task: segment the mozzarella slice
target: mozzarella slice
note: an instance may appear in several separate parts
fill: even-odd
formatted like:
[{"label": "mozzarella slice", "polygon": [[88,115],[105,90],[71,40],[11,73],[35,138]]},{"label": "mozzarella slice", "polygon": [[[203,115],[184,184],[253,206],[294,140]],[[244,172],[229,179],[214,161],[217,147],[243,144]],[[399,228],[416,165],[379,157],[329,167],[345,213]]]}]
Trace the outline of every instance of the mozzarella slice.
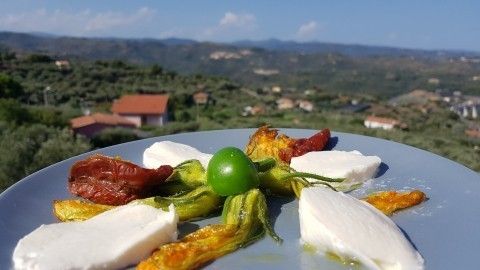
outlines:
[{"label": "mozzarella slice", "polygon": [[42,225],[19,241],[13,253],[14,269],[56,270],[77,269],[121,269],[134,264],[149,256],[154,249],[163,244],[177,240],[177,227],[178,217],[172,204],[167,212],[155,208],[151,206],[133,203],[115,208],[83,222],[73,222]]},{"label": "mozzarella slice", "polygon": [[303,188],[299,203],[299,212],[301,235],[302,240],[316,247],[325,252],[331,252],[346,259],[352,259],[360,262],[369,269],[394,270],[415,270],[424,269],[422,257],[413,247],[393,221],[372,206],[349,195],[323,187]]},{"label": "mozzarella slice", "polygon": [[209,161],[213,155],[200,152],[199,150],[191,146],[183,144],[170,141],[162,141],[155,143],[144,151],[143,158],[143,162],[145,167],[150,168],[157,168],[162,165],[169,165],[174,167],[180,163],[192,159],[196,159],[200,161],[204,168],[207,168]]},{"label": "mozzarella slice", "polygon": [[290,166],[295,170],[299,172],[304,172],[311,173],[332,178],[344,178],[347,179],[340,184],[343,187],[347,187],[364,182],[374,177],[382,160],[377,156],[365,156],[357,151],[353,151],[349,152],[332,150],[333,151],[316,151],[307,153],[301,156],[292,158]]}]

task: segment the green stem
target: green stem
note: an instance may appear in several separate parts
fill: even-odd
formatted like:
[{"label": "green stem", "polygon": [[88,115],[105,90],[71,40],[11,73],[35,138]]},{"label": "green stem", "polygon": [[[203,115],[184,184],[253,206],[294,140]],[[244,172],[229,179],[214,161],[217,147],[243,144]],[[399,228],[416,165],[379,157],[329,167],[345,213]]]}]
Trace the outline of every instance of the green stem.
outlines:
[{"label": "green stem", "polygon": [[320,181],[317,181],[309,183],[313,186],[314,185],[322,185],[327,187],[333,190],[334,191],[339,191],[331,185],[326,182]]},{"label": "green stem", "polygon": [[155,202],[161,203],[162,202],[170,202],[176,204],[182,204],[191,203],[195,201],[195,200],[203,195],[208,193],[212,193],[212,192],[209,188],[205,186],[191,192],[186,193],[182,193],[181,195],[166,197],[162,197],[158,196],[154,198]]},{"label": "green stem", "polygon": [[285,180],[289,178],[299,177],[302,178],[312,178],[318,180],[320,180],[326,182],[342,182],[346,179],[344,178],[331,178],[314,174],[310,173],[300,172],[293,172],[286,175],[281,178],[283,180]]}]

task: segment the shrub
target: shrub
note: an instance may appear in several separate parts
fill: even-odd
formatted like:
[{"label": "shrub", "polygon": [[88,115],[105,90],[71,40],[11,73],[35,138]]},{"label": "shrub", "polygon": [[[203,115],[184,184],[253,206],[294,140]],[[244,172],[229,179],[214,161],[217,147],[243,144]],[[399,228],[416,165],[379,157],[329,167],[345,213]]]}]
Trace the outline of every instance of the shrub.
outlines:
[{"label": "shrub", "polygon": [[16,98],[23,97],[25,93],[23,87],[16,81],[9,76],[5,74],[0,74],[0,98]]},{"label": "shrub", "polygon": [[180,122],[170,122],[164,126],[156,129],[153,132],[154,135],[157,136],[187,132],[197,131],[200,127],[199,123],[195,122],[188,122],[184,123]]},{"label": "shrub", "polygon": [[109,146],[127,142],[139,139],[138,135],[134,131],[130,129],[117,127],[118,128],[108,128],[103,130],[92,138],[91,142],[94,147],[101,148]]}]

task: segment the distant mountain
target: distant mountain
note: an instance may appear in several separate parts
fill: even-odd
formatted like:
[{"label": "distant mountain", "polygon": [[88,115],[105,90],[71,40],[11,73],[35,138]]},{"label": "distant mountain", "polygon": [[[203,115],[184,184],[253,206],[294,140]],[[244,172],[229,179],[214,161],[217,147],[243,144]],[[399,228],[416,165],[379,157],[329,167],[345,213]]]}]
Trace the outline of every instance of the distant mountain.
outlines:
[{"label": "distant mountain", "polygon": [[[164,39],[162,39],[159,41],[169,46],[186,45],[192,45],[198,43],[197,41],[189,39],[173,38],[168,38]],[[154,39],[146,39],[144,40],[153,41],[157,41]]]},{"label": "distant mountain", "polygon": [[352,44],[345,44],[321,42],[307,42],[285,41],[274,39],[269,39],[267,40],[257,41],[245,40],[234,42],[231,44],[241,47],[262,48],[268,50],[287,51],[301,53],[336,53],[355,57],[378,56],[403,56],[426,57],[439,57],[470,56],[479,56],[480,53],[476,52],[452,50],[432,50],[410,49],[381,46],[362,45]]},{"label": "distant mountain", "polygon": [[[209,45],[228,48],[233,47],[241,48],[262,49],[272,51],[300,53],[305,54],[315,54],[319,53],[324,54],[332,53],[355,57],[386,56],[398,57],[407,56],[432,58],[455,57],[465,56],[472,57],[480,57],[480,52],[461,51],[449,50],[428,50],[397,48],[393,47],[319,42],[307,42],[285,41],[277,39],[272,39],[257,41],[245,40],[228,43],[198,42],[194,40],[177,38],[157,39],[152,39],[148,38],[142,39],[104,38],[86,38],[57,36],[52,34],[36,32],[30,33],[0,32],[0,44],[11,48],[17,50],[28,52],[40,52],[51,53],[60,55],[75,54],[81,56],[88,51],[93,51],[82,56],[91,57],[95,57],[93,50],[88,46],[99,46],[97,49],[99,58],[108,57],[114,57],[115,51],[107,51],[114,48],[121,49],[118,55],[124,57],[126,52],[130,47],[136,49],[140,46],[146,49],[160,49],[166,46],[180,46]],[[141,62],[152,62],[148,59],[137,59],[138,57],[132,56],[134,60],[141,60]],[[79,52],[75,52],[71,47],[81,47]]]},{"label": "distant mountain", "polygon": [[[205,42],[177,38],[161,39],[81,38],[6,32],[0,32],[0,48],[5,47],[19,54],[43,53],[57,59],[88,60],[121,60],[138,64],[157,64],[167,69],[184,74],[201,74],[211,76],[224,76],[247,86],[262,88],[266,86],[279,85],[289,89],[304,89],[313,87],[327,91],[358,92],[390,96],[417,88],[433,89],[438,88],[461,89],[466,92],[480,94],[480,87],[472,78],[480,74],[480,53],[453,51],[431,51],[372,46],[312,42],[302,43],[272,39],[264,41],[240,41],[228,44]],[[428,83],[430,78],[439,79],[431,81],[440,83]]]}]

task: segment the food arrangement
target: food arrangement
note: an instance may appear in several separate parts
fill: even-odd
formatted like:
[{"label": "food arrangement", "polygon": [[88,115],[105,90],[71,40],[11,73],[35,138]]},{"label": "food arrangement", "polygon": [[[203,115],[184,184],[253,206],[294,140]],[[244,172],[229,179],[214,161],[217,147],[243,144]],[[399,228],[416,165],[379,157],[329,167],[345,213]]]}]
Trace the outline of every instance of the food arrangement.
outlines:
[{"label": "food arrangement", "polygon": [[[142,206],[160,211],[159,215],[172,215],[181,221],[203,218],[214,214],[222,209],[222,223],[209,225],[194,232],[175,242],[165,244],[164,240],[157,243],[156,250],[146,248],[150,257],[138,255],[138,269],[188,269],[197,268],[210,261],[253,243],[267,234],[280,244],[282,238],[275,233],[269,221],[266,196],[295,196],[301,200],[299,212],[302,240],[325,252],[333,252],[343,260],[354,260],[371,269],[391,269],[392,265],[404,269],[423,269],[423,260],[390,219],[368,204],[338,191],[347,191],[357,188],[365,181],[373,177],[381,161],[378,157],[366,157],[357,152],[328,151],[339,164],[333,172],[310,170],[311,167],[320,169],[322,161],[331,157],[319,155],[325,147],[330,137],[329,129],[322,130],[310,138],[294,139],[267,127],[261,127],[251,137],[244,151],[230,147],[224,148],[213,155],[202,153],[192,147],[171,142],[159,142],[146,149],[144,155],[144,168],[121,159],[102,156],[93,156],[77,163],[72,167],[68,182],[71,193],[88,200],[73,199],[54,201],[54,213],[62,221],[73,221],[65,224],[74,224],[94,221],[122,208]],[[340,206],[347,205],[346,210],[355,209],[349,215],[347,210],[329,217],[325,220],[345,220],[355,228],[355,222],[369,220],[396,240],[390,243],[397,247],[397,254],[389,257],[381,253],[382,247],[376,244],[377,250],[368,249],[354,241],[342,242],[343,250],[328,242],[318,229],[324,227],[323,232],[331,232],[329,236],[340,240],[344,232],[332,230],[328,223],[321,220],[322,216],[311,214],[320,211],[315,200],[320,200],[319,204],[329,196]],[[426,195],[419,191],[404,193],[387,191],[367,196],[364,200],[388,214],[421,203]],[[37,263],[34,258],[30,260],[17,251],[35,236],[36,230],[19,242],[14,253],[15,268],[27,269],[25,262]],[[156,231],[165,232],[170,226],[163,224]],[[362,218],[351,218],[363,211],[368,211]],[[91,264],[92,269],[109,264]],[[114,267],[123,267],[131,265],[133,261],[125,260],[126,265]],[[368,231],[359,231],[358,235],[368,235]],[[167,233],[171,239],[176,238],[175,233]],[[127,252],[119,258],[132,256]],[[304,159],[311,154],[316,154],[313,158]]]}]

